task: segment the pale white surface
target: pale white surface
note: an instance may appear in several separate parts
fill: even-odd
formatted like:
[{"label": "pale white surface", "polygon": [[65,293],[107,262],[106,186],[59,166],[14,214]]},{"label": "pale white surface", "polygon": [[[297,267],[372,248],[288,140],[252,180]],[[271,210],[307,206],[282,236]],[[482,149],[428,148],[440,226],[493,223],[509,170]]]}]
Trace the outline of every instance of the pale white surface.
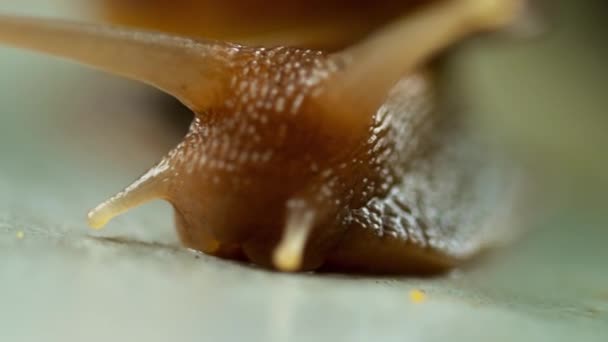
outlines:
[{"label": "pale white surface", "polygon": [[[542,227],[508,253],[458,274],[437,279],[352,277],[333,275],[292,275],[275,273],[187,252],[178,246],[168,205],[153,203],[111,223],[106,230],[96,234],[85,226],[85,212],[105,197],[120,189],[153,163],[175,142],[170,136],[158,141],[163,122],[153,114],[156,109],[141,87],[62,62],[13,50],[0,49],[0,250],[0,341],[302,341],[317,337],[335,341],[522,341],[605,341],[608,337],[608,272],[606,268],[608,232],[591,213],[564,214],[542,222]],[[20,5],[46,4],[23,12],[36,14],[57,13],[49,1],[20,1]],[[419,288],[427,292],[428,301],[416,304],[409,301],[408,291]],[[126,243],[104,240],[97,236],[125,237]],[[11,9],[10,1],[3,2],[0,11]]]}]

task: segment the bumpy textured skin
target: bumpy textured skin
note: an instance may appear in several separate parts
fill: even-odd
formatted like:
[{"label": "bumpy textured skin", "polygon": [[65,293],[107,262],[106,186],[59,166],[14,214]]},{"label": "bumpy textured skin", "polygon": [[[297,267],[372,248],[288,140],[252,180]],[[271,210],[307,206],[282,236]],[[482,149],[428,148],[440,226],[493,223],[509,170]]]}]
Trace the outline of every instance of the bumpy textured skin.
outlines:
[{"label": "bumpy textured skin", "polygon": [[322,266],[381,272],[430,272],[446,268],[478,251],[483,242],[479,238],[483,223],[482,198],[477,192],[480,168],[463,152],[471,149],[458,139],[459,134],[439,116],[434,105],[436,101],[431,74],[421,72],[404,78],[395,86],[384,105],[371,118],[367,130],[356,136],[324,126],[323,113],[315,107],[314,96],[322,91],[322,81],[341,68],[319,52],[289,48],[253,49],[234,46],[233,73],[225,103],[197,115],[184,141],[160,164],[169,187],[165,197],[175,206],[180,236],[185,245],[208,253],[237,258],[243,252],[253,262],[270,266],[272,252],[282,234],[291,205],[297,203],[315,213],[315,227],[307,244],[302,269],[314,269]]}]

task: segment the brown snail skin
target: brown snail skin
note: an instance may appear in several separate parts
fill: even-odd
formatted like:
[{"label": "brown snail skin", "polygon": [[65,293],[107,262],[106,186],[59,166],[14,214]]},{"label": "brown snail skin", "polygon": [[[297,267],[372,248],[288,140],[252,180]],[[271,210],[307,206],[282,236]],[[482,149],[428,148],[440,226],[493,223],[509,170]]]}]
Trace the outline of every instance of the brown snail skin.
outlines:
[{"label": "brown snail skin", "polygon": [[314,270],[321,267],[353,271],[430,273],[449,269],[483,249],[501,232],[493,232],[485,206],[491,205],[480,191],[484,170],[448,118],[437,111],[433,75],[424,69],[424,63],[446,48],[474,33],[497,29],[509,23],[519,8],[519,2],[508,0],[446,0],[429,5],[354,46],[335,53],[287,47],[260,48],[177,37],[159,33],[32,18],[0,16],[0,42],[63,57],[150,84],[176,97],[196,114],[186,138],[160,162],[131,185],[89,213],[89,224],[99,229],[113,217],[150,200],[163,199],[174,205],[178,235],[185,246],[225,258],[246,258],[254,263],[286,271]]}]

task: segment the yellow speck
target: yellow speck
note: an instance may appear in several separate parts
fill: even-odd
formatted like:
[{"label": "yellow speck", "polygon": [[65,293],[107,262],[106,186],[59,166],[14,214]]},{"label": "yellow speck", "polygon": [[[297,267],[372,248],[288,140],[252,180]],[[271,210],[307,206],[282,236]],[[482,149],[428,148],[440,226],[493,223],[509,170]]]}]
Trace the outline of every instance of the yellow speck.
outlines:
[{"label": "yellow speck", "polygon": [[415,289],[410,291],[409,295],[411,302],[416,303],[421,303],[425,301],[426,301],[426,294],[424,291],[417,289]]},{"label": "yellow speck", "polygon": [[23,239],[25,235],[23,231],[17,231],[16,234],[16,238],[19,239]]}]

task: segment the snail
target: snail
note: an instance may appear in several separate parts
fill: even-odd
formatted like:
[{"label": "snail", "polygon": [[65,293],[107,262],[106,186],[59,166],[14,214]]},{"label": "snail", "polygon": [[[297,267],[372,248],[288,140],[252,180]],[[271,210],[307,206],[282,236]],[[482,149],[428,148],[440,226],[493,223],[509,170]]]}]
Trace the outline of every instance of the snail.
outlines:
[{"label": "snail", "polygon": [[163,0],[132,1],[116,0],[95,0],[95,4],[93,14],[106,21],[122,25],[148,28],[180,35],[187,35],[248,45],[285,45],[328,50],[334,50],[345,47],[384,24],[435,0],[175,0],[170,2]]},{"label": "snail", "polygon": [[433,72],[424,65],[441,51],[477,32],[496,30],[510,23],[521,7],[518,0],[443,0],[426,6],[348,48],[333,53],[294,47],[253,47],[230,43],[192,39],[156,32],[38,18],[0,16],[0,43],[71,59],[111,73],[141,81],[174,96],[194,112],[194,119],[183,141],[132,184],[91,211],[87,217],[92,228],[101,228],[114,217],[148,201],[162,199],[173,205],[178,235],[186,247],[224,258],[245,259],[259,265],[284,271],[307,271],[321,268],[384,273],[432,273],[447,270],[472,257],[491,244],[500,229],[490,221],[497,203],[483,191],[487,168],[451,119],[438,110]]}]

